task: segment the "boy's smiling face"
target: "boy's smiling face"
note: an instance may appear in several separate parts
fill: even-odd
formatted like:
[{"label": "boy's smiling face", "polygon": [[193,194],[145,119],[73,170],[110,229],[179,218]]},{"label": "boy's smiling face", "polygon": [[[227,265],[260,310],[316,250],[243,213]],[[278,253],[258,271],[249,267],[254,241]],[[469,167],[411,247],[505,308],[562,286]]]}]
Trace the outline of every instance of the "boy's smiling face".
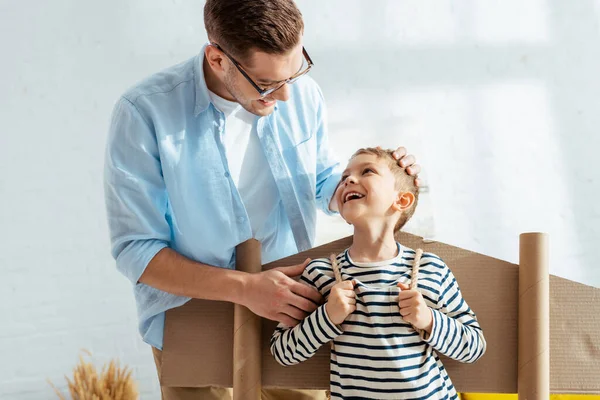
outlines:
[{"label": "boy's smiling face", "polygon": [[397,220],[402,210],[413,203],[414,197],[406,203],[405,195],[396,188],[396,179],[387,162],[372,154],[360,154],[351,159],[346,169],[342,175],[341,181],[335,195],[337,200],[341,216],[349,223],[355,225],[367,220],[384,222],[389,219],[393,226]]}]

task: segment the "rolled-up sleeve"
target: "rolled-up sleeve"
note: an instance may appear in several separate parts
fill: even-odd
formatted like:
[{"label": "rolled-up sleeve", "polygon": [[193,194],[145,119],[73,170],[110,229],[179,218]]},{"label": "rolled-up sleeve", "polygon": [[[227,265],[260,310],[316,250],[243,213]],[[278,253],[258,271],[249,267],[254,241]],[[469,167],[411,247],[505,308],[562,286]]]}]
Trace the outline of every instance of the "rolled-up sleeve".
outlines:
[{"label": "rolled-up sleeve", "polygon": [[338,214],[329,209],[329,204],[333,196],[341,177],[341,165],[330,149],[327,126],[327,111],[322,93],[319,89],[319,99],[320,103],[317,112],[318,123],[317,136],[317,161],[316,190],[316,201],[319,208],[328,215]]},{"label": "rolled-up sleeve", "polygon": [[114,108],[105,155],[104,186],[112,255],[116,259],[117,268],[135,285],[150,261],[161,249],[169,246],[170,236],[170,228],[166,218],[167,206],[167,198],[155,132],[150,121],[145,119],[133,103],[125,98],[121,98]]}]

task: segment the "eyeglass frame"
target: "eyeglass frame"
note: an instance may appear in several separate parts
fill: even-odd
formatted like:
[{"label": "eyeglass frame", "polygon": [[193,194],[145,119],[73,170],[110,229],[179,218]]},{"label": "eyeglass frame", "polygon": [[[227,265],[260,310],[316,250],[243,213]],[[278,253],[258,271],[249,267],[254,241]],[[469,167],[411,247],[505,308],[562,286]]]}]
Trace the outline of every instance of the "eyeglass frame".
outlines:
[{"label": "eyeglass frame", "polygon": [[303,55],[307,62],[308,66],[306,69],[297,73],[291,77],[282,81],[277,82],[281,84],[272,88],[264,89],[254,82],[243,68],[239,62],[238,62],[226,52],[222,48],[221,46],[216,43],[211,42],[211,45],[215,47],[228,57],[229,59],[248,82],[252,85],[262,98],[280,89],[285,85],[294,83],[298,79],[308,73],[314,65],[314,63],[307,52],[303,45],[302,47]]}]

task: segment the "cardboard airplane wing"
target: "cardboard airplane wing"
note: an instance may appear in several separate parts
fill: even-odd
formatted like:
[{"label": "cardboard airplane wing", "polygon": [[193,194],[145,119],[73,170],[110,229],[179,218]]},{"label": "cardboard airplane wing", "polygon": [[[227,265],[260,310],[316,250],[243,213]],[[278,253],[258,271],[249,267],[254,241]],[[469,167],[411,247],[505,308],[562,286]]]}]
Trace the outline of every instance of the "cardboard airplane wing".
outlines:
[{"label": "cardboard airplane wing", "polygon": [[[519,377],[536,385],[549,385],[549,390],[556,393],[600,393],[600,289],[591,287],[554,276],[530,277],[530,284],[520,273],[518,265],[438,242],[425,242],[419,237],[401,232],[397,238],[400,243],[414,249],[419,248],[437,255],[444,260],[456,277],[465,300],[476,314],[488,343],[486,354],[474,364],[464,364],[445,358],[443,362],[458,392],[517,393]],[[195,387],[210,386],[233,387],[233,305],[229,303],[198,300],[192,300],[185,305],[167,312],[163,354],[161,384],[167,386]],[[329,389],[329,346],[324,346],[309,360],[296,366],[284,367],[276,363],[269,350],[269,339],[276,325],[274,321],[262,320],[262,386],[268,387],[318,389]],[[314,258],[327,257],[332,253],[337,254],[350,246],[353,237],[347,237],[263,266],[263,269],[299,264],[307,257]],[[521,268],[527,263],[548,262],[540,259],[547,250],[545,242],[536,242],[540,236],[531,236],[535,242],[524,241],[521,237]],[[529,376],[528,368],[539,356],[544,369],[544,359],[549,359],[549,383],[543,374]],[[545,319],[543,312],[544,304],[548,304],[549,314],[545,325],[537,325],[536,319]],[[550,293],[544,292],[544,282]]]}]

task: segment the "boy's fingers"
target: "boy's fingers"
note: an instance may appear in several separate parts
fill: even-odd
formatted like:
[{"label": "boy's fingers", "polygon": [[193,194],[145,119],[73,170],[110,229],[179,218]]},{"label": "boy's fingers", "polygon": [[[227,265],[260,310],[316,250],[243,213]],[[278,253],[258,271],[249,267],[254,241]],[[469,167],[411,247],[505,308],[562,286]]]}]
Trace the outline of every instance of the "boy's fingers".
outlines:
[{"label": "boy's fingers", "polygon": [[408,290],[406,291],[401,291],[398,295],[398,299],[400,300],[404,300],[414,298],[412,297],[416,296],[417,292],[413,290]]},{"label": "boy's fingers", "polygon": [[398,283],[397,285],[400,289],[404,291],[405,290],[410,290],[410,286],[404,283],[400,283],[402,282]]},{"label": "boy's fingers", "polygon": [[355,285],[354,279],[350,281],[344,281],[339,284],[340,285],[339,287],[345,290],[353,290]]},{"label": "boy's fingers", "polygon": [[352,289],[354,286],[353,280],[348,281],[348,280],[340,282],[339,282],[334,285],[334,287],[336,287],[346,289]]},{"label": "boy's fingers", "polygon": [[400,308],[404,308],[409,307],[412,305],[413,305],[413,301],[409,299],[405,299],[407,300],[403,300],[398,303]]}]

